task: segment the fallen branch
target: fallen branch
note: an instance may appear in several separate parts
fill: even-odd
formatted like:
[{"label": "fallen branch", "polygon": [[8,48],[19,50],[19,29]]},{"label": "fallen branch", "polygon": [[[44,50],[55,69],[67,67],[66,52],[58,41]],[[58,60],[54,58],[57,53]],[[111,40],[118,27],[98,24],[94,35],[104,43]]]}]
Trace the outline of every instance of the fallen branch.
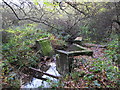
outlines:
[{"label": "fallen branch", "polygon": [[[59,79],[60,77],[52,75],[40,70],[30,67],[29,66],[29,70],[35,73],[32,74],[39,73],[43,75],[46,75],[54,78]],[[42,77],[41,76],[41,78],[42,78]]]},{"label": "fallen branch", "polygon": [[38,79],[40,79],[44,81],[47,81],[48,79],[37,76],[33,75],[35,76],[32,76]]}]

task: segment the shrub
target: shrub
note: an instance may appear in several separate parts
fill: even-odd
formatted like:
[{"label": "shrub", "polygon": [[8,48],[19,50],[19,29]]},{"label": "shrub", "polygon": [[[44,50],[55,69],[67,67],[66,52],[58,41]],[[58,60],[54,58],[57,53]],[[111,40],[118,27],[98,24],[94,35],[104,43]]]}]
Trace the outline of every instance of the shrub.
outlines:
[{"label": "shrub", "polygon": [[[11,81],[15,81],[15,80],[10,81],[17,75],[11,76],[10,77],[10,72],[12,72],[14,72],[16,70],[20,70],[22,67],[26,66],[30,67],[34,67],[37,66],[37,65],[39,61],[39,57],[35,55],[37,55],[37,54],[32,48],[31,50],[31,45],[34,45],[35,41],[42,38],[46,37],[50,37],[52,34],[45,32],[41,30],[35,28],[35,25],[29,24],[27,25],[26,25],[22,27],[10,28],[6,30],[4,30],[4,31],[9,33],[8,38],[9,38],[8,42],[4,43],[3,43],[2,47],[3,63],[3,68],[2,70],[3,74],[3,78],[4,80],[2,81],[6,80],[8,81],[4,81],[10,84],[11,85],[15,85],[16,84]],[[13,69],[15,69],[15,70],[14,71],[12,70],[12,71],[10,70]],[[16,85],[18,85],[17,83]]]}]

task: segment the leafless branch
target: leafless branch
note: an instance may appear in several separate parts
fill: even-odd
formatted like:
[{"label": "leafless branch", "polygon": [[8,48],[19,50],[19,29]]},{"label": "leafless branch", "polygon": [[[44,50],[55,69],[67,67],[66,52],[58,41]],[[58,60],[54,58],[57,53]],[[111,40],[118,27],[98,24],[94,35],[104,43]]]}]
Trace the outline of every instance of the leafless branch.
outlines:
[{"label": "leafless branch", "polygon": [[[40,18],[34,17],[21,18],[19,17],[12,6],[7,3],[7,2],[3,0],[3,4],[4,2],[12,11],[18,20],[29,20],[37,23],[41,23],[52,28],[59,30],[58,28],[54,27],[54,26],[49,24],[49,23],[46,22],[46,20],[41,20],[44,15],[43,13]],[[27,15],[26,14],[26,16],[27,16]]]},{"label": "leafless branch", "polygon": [[3,0],[3,4],[4,3],[11,9],[18,20],[20,20],[19,16],[17,14],[13,8],[6,2]]},{"label": "leafless branch", "polygon": [[80,10],[75,6],[77,5],[75,5],[70,2],[64,2],[66,3],[72,7],[79,12],[86,16],[87,14],[84,12]]}]

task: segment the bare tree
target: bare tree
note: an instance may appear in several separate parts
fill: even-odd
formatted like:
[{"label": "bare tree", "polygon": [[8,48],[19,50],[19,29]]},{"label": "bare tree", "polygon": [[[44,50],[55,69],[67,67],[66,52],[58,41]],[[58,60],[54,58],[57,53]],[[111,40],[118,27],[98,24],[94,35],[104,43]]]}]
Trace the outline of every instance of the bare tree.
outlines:
[{"label": "bare tree", "polygon": [[[59,2],[55,1],[51,2],[47,2],[43,4],[40,4],[38,1],[36,5],[35,3],[30,0],[19,0],[19,5],[13,2],[8,2],[4,0],[3,1],[4,9],[9,8],[10,10],[10,12],[12,12],[16,18],[15,21],[30,21],[35,22],[41,24],[42,27],[44,24],[48,31],[49,31],[54,33],[64,35],[62,36],[70,35],[69,40],[71,40],[80,35],[81,30],[80,27],[83,27],[90,26],[91,31],[94,33],[97,33],[92,29],[96,29],[96,30],[98,34],[96,35],[102,35],[106,33],[111,25],[111,23],[116,12],[114,11],[115,6],[111,3],[107,3],[83,2],[84,3],[76,2],[69,2],[63,1]],[[100,38],[102,37],[97,37]],[[101,31],[102,30],[104,31]]]}]

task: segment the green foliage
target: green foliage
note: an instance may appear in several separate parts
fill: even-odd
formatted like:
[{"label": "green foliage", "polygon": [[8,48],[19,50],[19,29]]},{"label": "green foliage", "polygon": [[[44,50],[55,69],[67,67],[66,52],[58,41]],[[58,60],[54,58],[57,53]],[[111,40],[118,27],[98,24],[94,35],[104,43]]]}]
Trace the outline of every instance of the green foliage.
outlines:
[{"label": "green foliage", "polygon": [[54,3],[47,0],[42,0],[44,1],[38,0],[33,0],[34,4],[37,6],[38,5],[42,2],[44,4],[40,4],[43,5],[44,6],[44,10],[48,12],[54,12],[55,11],[55,7],[56,8],[59,6],[58,3],[54,2]]},{"label": "green foliage", "polygon": [[51,87],[54,88],[62,87],[61,86],[61,85],[60,81],[55,81],[51,83]]},{"label": "green foliage", "polygon": [[4,86],[10,88],[20,88],[20,82],[16,76],[17,76],[17,73],[13,72],[14,67],[13,69],[12,65],[11,67],[8,61],[6,59],[3,64],[1,73],[3,74],[1,74],[2,76],[1,75],[3,82],[2,80],[3,83],[2,84],[3,88]]},{"label": "green foliage", "polygon": [[106,56],[107,57],[113,61],[118,63],[119,61],[118,62],[120,55],[118,52],[119,52],[119,45],[118,36],[116,35],[112,35],[111,38],[111,40],[108,44],[108,50],[104,51],[107,53]]},{"label": "green foliage", "polygon": [[[62,86],[60,85],[62,85],[60,81],[55,79],[54,81],[53,81],[48,78],[47,77],[47,81],[46,81],[48,84],[52,89],[57,88]],[[44,88],[44,84],[38,87],[39,88]]]},{"label": "green foliage", "polygon": [[81,31],[80,33],[84,38],[84,40],[88,42],[89,40],[90,42],[91,37],[90,39],[90,34],[94,32],[90,31],[88,26],[82,26],[84,27],[80,27]]},{"label": "green foliage", "polygon": [[52,56],[53,54],[53,49],[51,45],[49,40],[43,40],[39,41],[39,42],[41,46],[41,50],[44,56]]},{"label": "green foliage", "polygon": [[[74,84],[79,82],[84,82],[85,87],[96,87],[98,88],[105,87],[103,88],[107,87],[112,88],[119,87],[120,85],[120,79],[119,81],[120,75],[119,76],[120,71],[118,65],[118,63],[114,63],[119,59],[118,57],[119,53],[118,52],[119,50],[118,49],[119,47],[118,42],[118,38],[115,34],[115,36],[112,36],[111,40],[108,44],[108,46],[104,53],[104,57],[92,58],[92,60],[87,59],[85,63],[83,63],[84,59],[75,59],[74,61],[75,63],[73,65],[73,70],[71,74],[70,75],[66,75],[64,79],[64,82],[72,82],[72,81],[75,83],[68,83],[70,84],[69,87],[72,85],[74,86]],[[79,84],[75,85],[77,86]],[[81,72],[84,71],[83,73]],[[67,85],[66,83],[65,85]],[[82,64],[84,65],[81,65]]]},{"label": "green foliage", "polygon": [[98,12],[100,12],[101,13],[106,11],[108,9],[104,8],[100,8]]},{"label": "green foliage", "polygon": [[38,2],[38,0],[33,0],[34,4],[36,5],[40,4]]},{"label": "green foliage", "polygon": [[[31,50],[31,46],[33,46],[34,45],[36,40],[38,40],[42,38],[49,37],[52,35],[46,32],[41,31],[43,30],[39,30],[35,28],[35,25],[31,24],[27,24],[29,25],[26,25],[20,28],[21,27],[14,28],[10,28],[6,30],[5,31],[10,33],[8,42],[7,43],[3,43],[2,48],[3,62],[3,66],[4,66],[2,70],[3,74],[3,75],[7,75],[4,77],[4,80],[8,80],[4,82],[6,82],[11,83],[9,84],[14,85],[15,83],[10,81],[12,80],[14,76],[11,76],[10,71],[11,73],[11,69],[16,69],[20,70],[21,68],[25,66],[32,67],[37,65],[39,60],[39,57],[35,56],[37,55],[35,51],[32,48]],[[17,83],[15,84],[17,85]]]},{"label": "green foliage", "polygon": [[45,1],[47,2],[44,1],[44,4],[47,6],[53,6],[54,7],[59,5],[55,2],[53,3],[54,2],[49,2]]},{"label": "green foliage", "polygon": [[11,33],[11,36],[8,37],[10,38],[9,42],[4,44],[2,48],[3,48],[3,55],[5,56],[5,60],[6,59],[11,63],[17,62],[15,63],[21,66],[27,65],[32,66],[30,65],[35,64],[37,59],[39,59],[34,55],[36,55],[34,51],[29,47],[34,44],[36,40],[46,37],[48,37],[51,35],[43,32],[41,31],[43,30],[39,30],[35,29],[36,28],[30,25],[28,26],[27,26],[21,29],[21,28],[10,29],[6,30],[7,32]]},{"label": "green foliage", "polygon": [[58,38],[52,35],[51,37],[50,35],[50,40],[53,46],[54,45],[62,46],[66,45],[66,43],[63,39],[62,41],[62,38],[55,39]]},{"label": "green foliage", "polygon": [[82,75],[78,72],[72,72],[74,73],[70,73],[72,74],[70,75],[74,81],[78,81],[80,76]]}]

